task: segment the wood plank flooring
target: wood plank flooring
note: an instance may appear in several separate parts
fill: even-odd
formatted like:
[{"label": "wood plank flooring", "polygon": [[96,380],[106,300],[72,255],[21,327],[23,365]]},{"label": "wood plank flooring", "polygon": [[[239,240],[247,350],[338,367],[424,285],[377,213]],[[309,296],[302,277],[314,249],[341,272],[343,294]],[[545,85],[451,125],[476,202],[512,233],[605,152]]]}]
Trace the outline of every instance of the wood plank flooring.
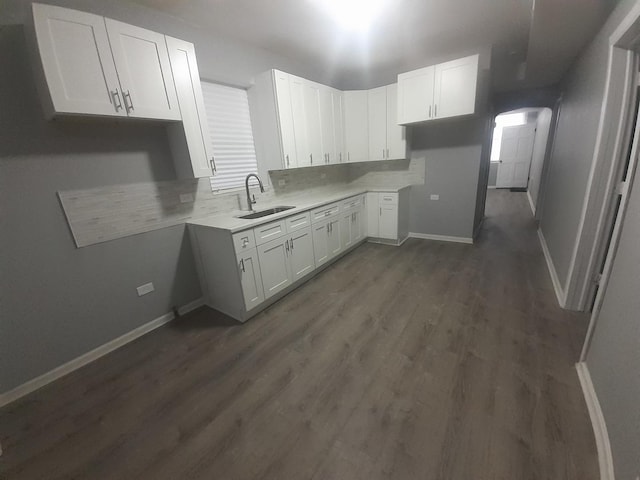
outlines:
[{"label": "wood plank flooring", "polygon": [[0,479],[312,479],[413,479],[596,480],[599,475],[592,429],[574,368],[587,325],[585,315],[563,311],[558,307],[524,193],[489,191],[486,220],[479,240],[474,246],[422,240],[408,240],[402,248],[365,244],[243,326],[207,308],[176,321],[0,410],[0,436],[5,453],[0,458]]}]

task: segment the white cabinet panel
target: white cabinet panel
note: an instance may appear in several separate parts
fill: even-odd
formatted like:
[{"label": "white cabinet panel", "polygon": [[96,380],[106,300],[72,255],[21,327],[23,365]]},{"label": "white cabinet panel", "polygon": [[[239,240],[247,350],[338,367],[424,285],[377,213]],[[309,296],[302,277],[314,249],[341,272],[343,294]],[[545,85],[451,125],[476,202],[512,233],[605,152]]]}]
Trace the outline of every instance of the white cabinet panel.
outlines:
[{"label": "white cabinet panel", "polygon": [[398,206],[396,205],[381,204],[379,207],[379,226],[378,237],[384,239],[389,239],[396,240],[398,237]]},{"label": "white cabinet panel", "polygon": [[314,247],[312,237],[311,228],[308,227],[304,229],[295,231],[289,238],[289,262],[292,279],[294,282],[312,272],[315,268]]},{"label": "white cabinet panel", "polygon": [[397,119],[399,124],[405,124],[419,122],[428,120],[433,117],[433,108],[435,73],[435,66],[431,66],[398,75],[398,92]]},{"label": "white cabinet panel", "polygon": [[407,157],[406,132],[406,127],[398,125],[397,116],[397,103],[398,99],[397,88],[397,84],[386,85],[386,95],[387,107],[386,105],[387,123],[386,129],[387,135],[387,140],[386,159],[403,159]]},{"label": "white cabinet panel", "polygon": [[329,223],[327,224],[328,232],[328,246],[329,258],[332,258],[339,254],[342,250],[341,233],[340,235],[341,227],[341,222],[340,218],[335,218],[327,222]]},{"label": "white cabinet panel", "polygon": [[476,93],[479,55],[471,56],[440,64],[435,66],[434,109],[434,117],[443,118],[475,113]]},{"label": "white cabinet panel", "polygon": [[296,167],[297,163],[295,132],[293,115],[292,110],[292,102],[289,79],[289,75],[283,72],[278,71],[274,71],[274,81],[280,134],[282,144],[283,164],[286,168]]},{"label": "white cabinet panel", "polygon": [[310,161],[312,165],[320,165],[324,163],[321,128],[320,109],[320,90],[319,85],[305,80],[303,84],[303,88],[304,106],[306,122],[307,140]]},{"label": "white cabinet panel", "polygon": [[281,291],[292,283],[292,280],[288,266],[287,244],[288,238],[281,237],[272,241],[259,246],[257,250],[260,264],[260,268],[262,276],[262,282],[265,299],[267,299]]},{"label": "white cabinet panel", "polygon": [[320,116],[321,128],[322,154],[321,162],[325,164],[335,163],[335,137],[333,111],[333,102],[331,89],[327,87],[321,87],[319,90]]},{"label": "white cabinet panel", "polygon": [[329,246],[328,237],[329,235],[328,222],[321,222],[312,226],[313,245],[314,251],[315,263],[317,267],[325,263],[329,260]]},{"label": "white cabinet panel", "polygon": [[362,221],[363,211],[361,208],[353,211],[353,219],[351,227],[351,237],[352,243],[356,243],[362,239],[364,234],[363,229],[363,223]]},{"label": "white cabinet panel", "polygon": [[344,148],[344,110],[343,106],[344,96],[342,92],[337,90],[332,90],[331,94],[333,111],[334,141],[334,155],[331,160],[331,163],[343,163],[346,159]]},{"label": "white cabinet panel", "polygon": [[376,192],[368,192],[366,195],[367,229],[367,236],[372,237],[378,237],[379,227],[379,194]]},{"label": "white cabinet panel", "polygon": [[296,159],[296,164],[298,167],[311,165],[311,160],[308,142],[307,127],[307,120],[305,112],[305,98],[304,79],[290,75],[290,89],[292,118],[294,127]]},{"label": "white cabinet panel", "polygon": [[351,247],[353,242],[353,211],[350,211],[346,213],[342,213],[340,217],[341,219],[340,226],[341,244],[343,249],[347,249]]},{"label": "white cabinet panel", "polygon": [[382,160],[386,158],[387,140],[387,101],[386,86],[368,90],[368,118],[369,140],[369,160]]},{"label": "white cabinet panel", "polygon": [[77,114],[89,114],[113,116],[127,116],[119,90],[120,86],[108,39],[103,17],[91,14],[49,5],[33,4],[34,23],[37,43],[51,103],[47,108],[47,114],[51,116],[56,113]]},{"label": "white cabinet panel", "polygon": [[345,137],[346,161],[351,162],[359,162],[369,160],[369,134],[368,123],[369,119],[368,106],[368,93],[365,89],[360,91],[348,91],[344,92],[344,132]]},{"label": "white cabinet panel", "polygon": [[[190,178],[209,177],[213,175],[213,155],[199,73],[193,44],[174,38],[166,37],[166,41],[182,122],[169,125],[169,135],[177,174],[179,178]],[[184,135],[182,139],[180,133]]]},{"label": "white cabinet panel", "polygon": [[157,119],[180,120],[180,113],[177,101],[164,35],[107,18],[105,22],[114,59],[123,94],[123,102],[129,116],[141,118]]},{"label": "white cabinet panel", "polygon": [[242,290],[246,310],[250,310],[264,301],[264,297],[261,271],[256,250],[252,249],[237,256]]}]

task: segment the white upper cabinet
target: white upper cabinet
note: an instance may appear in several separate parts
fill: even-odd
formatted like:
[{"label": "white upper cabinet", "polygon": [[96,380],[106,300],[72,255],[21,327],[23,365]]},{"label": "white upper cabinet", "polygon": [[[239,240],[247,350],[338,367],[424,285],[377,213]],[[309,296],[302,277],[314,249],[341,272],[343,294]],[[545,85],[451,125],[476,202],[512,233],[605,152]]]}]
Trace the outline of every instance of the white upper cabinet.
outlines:
[{"label": "white upper cabinet", "polygon": [[303,80],[304,104],[304,109],[306,122],[307,146],[310,160],[312,165],[319,165],[324,164],[322,136],[322,127],[320,109],[320,86],[316,83]]},{"label": "white upper cabinet", "polygon": [[44,92],[46,114],[50,117],[56,114],[87,114],[109,116],[127,116],[122,100],[118,78],[110,47],[103,17],[91,14],[50,5],[32,4],[36,40],[48,92]]},{"label": "white upper cabinet", "polygon": [[310,166],[312,162],[312,158],[310,154],[309,143],[307,136],[307,119],[305,111],[305,90],[304,79],[294,76],[290,76],[289,82],[290,86],[291,106],[294,129],[297,162],[295,166]]},{"label": "white upper cabinet", "polygon": [[108,35],[122,91],[124,106],[129,116],[140,118],[172,120],[180,120],[180,114],[164,35],[107,18],[105,21]]},{"label": "white upper cabinet", "polygon": [[408,124],[475,113],[479,68],[479,54],[467,57],[405,73],[398,75],[398,124]]},{"label": "white upper cabinet", "polygon": [[387,96],[386,87],[375,88],[368,91],[368,117],[369,139],[369,160],[382,160],[386,159],[387,140]]},{"label": "white upper cabinet", "polygon": [[403,159],[407,157],[406,128],[398,124],[397,115],[397,103],[398,99],[397,88],[397,84],[391,84],[386,87],[387,99],[387,142],[386,159]]},{"label": "white upper cabinet", "polygon": [[322,156],[322,163],[327,164],[332,163],[336,163],[335,152],[335,134],[333,108],[333,98],[331,89],[327,87],[322,87],[319,92],[320,98],[320,118],[321,124]]},{"label": "white upper cabinet", "polygon": [[334,142],[335,143],[334,154],[331,160],[331,163],[342,163],[346,161],[344,147],[344,96],[342,92],[332,88],[331,93],[333,112]]},{"label": "white upper cabinet", "polygon": [[367,161],[369,158],[369,133],[368,124],[369,120],[368,107],[368,93],[366,90],[344,91],[344,132],[346,156],[346,162],[356,162]]},{"label": "white upper cabinet", "polygon": [[283,72],[278,71],[274,71],[274,77],[276,98],[282,150],[282,154],[283,166],[288,168],[297,166],[296,145],[295,135],[289,79],[289,75]]}]

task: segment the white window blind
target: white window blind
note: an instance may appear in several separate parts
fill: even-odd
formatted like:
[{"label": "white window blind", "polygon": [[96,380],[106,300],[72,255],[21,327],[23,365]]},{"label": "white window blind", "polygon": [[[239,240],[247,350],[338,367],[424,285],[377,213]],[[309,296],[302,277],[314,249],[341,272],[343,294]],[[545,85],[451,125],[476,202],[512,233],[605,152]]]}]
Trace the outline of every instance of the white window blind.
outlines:
[{"label": "white window blind", "polygon": [[202,88],[211,141],[217,172],[211,179],[211,186],[213,191],[236,188],[243,186],[246,175],[250,173],[257,173],[257,163],[250,118],[248,99],[246,90],[202,81]]}]

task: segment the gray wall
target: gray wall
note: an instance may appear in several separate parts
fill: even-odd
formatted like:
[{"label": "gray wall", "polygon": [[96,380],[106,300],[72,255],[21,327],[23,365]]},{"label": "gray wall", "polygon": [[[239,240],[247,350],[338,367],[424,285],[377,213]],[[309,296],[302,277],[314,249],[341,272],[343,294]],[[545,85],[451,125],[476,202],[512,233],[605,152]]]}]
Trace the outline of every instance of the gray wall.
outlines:
[{"label": "gray wall", "polygon": [[[411,188],[410,231],[414,233],[430,234],[471,238],[473,234],[475,211],[485,127],[485,118],[467,118],[436,123],[412,128],[410,143],[412,158],[426,158],[426,178],[425,185],[416,185]],[[441,198],[437,201],[430,200],[431,194],[438,194]]]},{"label": "gray wall", "polygon": [[490,167],[488,181],[488,185],[491,186],[495,187],[496,186],[497,178],[498,167],[499,163],[497,162],[491,162]]},{"label": "gray wall", "polygon": [[574,247],[576,243],[580,219],[584,203],[594,150],[606,77],[608,53],[608,38],[623,17],[635,2],[630,0],[621,1],[594,40],[569,71],[563,86],[563,101],[560,110],[552,152],[549,162],[544,198],[541,206],[543,210],[540,225],[559,279],[565,290]]},{"label": "gray wall", "polygon": [[529,176],[528,191],[531,201],[535,207],[537,205],[539,190],[540,190],[542,173],[551,123],[552,115],[551,109],[545,108],[540,113],[537,118],[536,133],[533,149],[532,158]]},{"label": "gray wall", "polygon": [[604,296],[601,310],[587,358],[587,363],[606,422],[613,454],[616,478],[634,480],[640,473],[640,320],[638,314],[640,310],[640,251],[638,241],[640,234],[640,175],[636,174],[617,254],[614,261],[611,277]]},{"label": "gray wall", "polygon": [[[0,392],[5,392],[170,311],[172,306],[185,304],[199,297],[200,291],[188,239],[182,226],[155,231],[80,249],[75,248],[56,195],[56,191],[131,183],[175,179],[165,128],[158,124],[134,122],[94,121],[45,122],[35,88],[22,28],[31,3],[25,0],[3,0],[0,10],[0,178],[0,353]],[[248,85],[255,74],[275,66],[310,77],[313,73],[265,51],[248,48],[209,36],[170,17],[130,4],[103,0],[61,1],[55,3],[97,13],[195,42],[202,77],[240,86]],[[136,296],[135,287],[152,280],[157,291],[140,298]]]}]

